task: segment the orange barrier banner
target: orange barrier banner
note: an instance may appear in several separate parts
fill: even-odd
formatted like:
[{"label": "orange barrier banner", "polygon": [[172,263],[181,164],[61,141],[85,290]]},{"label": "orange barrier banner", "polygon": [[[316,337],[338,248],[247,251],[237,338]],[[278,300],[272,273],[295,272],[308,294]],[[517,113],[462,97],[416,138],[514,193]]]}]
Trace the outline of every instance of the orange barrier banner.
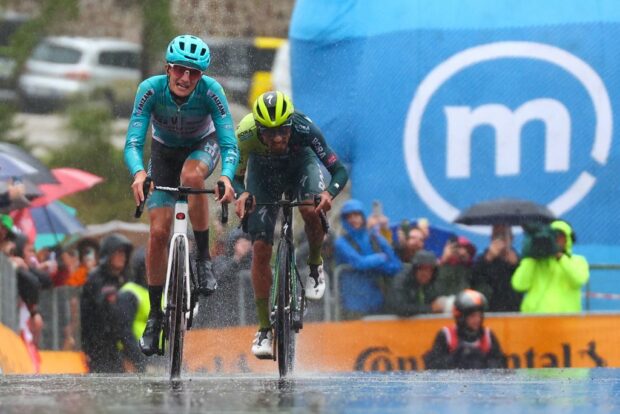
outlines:
[{"label": "orange barrier banner", "polygon": [[[451,318],[421,318],[329,323],[306,323],[297,338],[297,370],[309,372],[394,371],[424,370],[422,355],[430,349],[436,334],[443,326],[454,323]],[[527,316],[516,314],[501,316],[486,315],[485,324],[494,331],[507,358],[509,368],[574,367],[595,367],[599,366],[620,367],[620,350],[617,345],[620,341],[620,314],[583,314],[556,316]],[[249,351],[256,327],[236,327],[234,328],[193,330],[187,333],[185,348],[185,363],[189,371],[233,373],[248,372],[277,373],[277,365],[272,361],[257,360]]]},{"label": "orange barrier banner", "polygon": [[85,356],[82,352],[64,351],[39,351],[41,359],[40,374],[83,374],[89,372],[86,362]]},{"label": "orange barrier banner", "polygon": [[24,343],[21,338],[10,329],[0,323],[0,374],[35,374],[35,368]]}]

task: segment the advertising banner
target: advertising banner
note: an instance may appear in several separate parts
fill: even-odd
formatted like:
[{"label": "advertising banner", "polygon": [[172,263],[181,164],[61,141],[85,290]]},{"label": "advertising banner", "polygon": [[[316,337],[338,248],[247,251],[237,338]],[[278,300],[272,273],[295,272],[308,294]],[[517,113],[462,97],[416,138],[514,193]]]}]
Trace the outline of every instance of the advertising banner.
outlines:
[{"label": "advertising banner", "polygon": [[429,217],[432,223],[447,226],[480,242],[489,229],[458,228],[451,224],[458,214],[474,203],[497,198],[518,198],[539,202],[575,227],[580,245],[597,246],[598,252],[618,244],[620,199],[618,195],[620,159],[616,124],[620,90],[618,37],[620,33],[620,3],[612,0],[579,1],[487,0],[395,0],[389,2],[298,0],[290,29],[292,77],[296,108],[306,112],[322,129],[329,143],[350,165],[353,195],[369,206],[374,199],[382,200],[386,213],[394,222],[413,217]]},{"label": "advertising banner", "polygon": [[[297,337],[296,361],[298,371],[305,372],[399,371],[424,370],[423,355],[430,349],[436,334],[444,326],[453,324],[453,319],[431,318],[306,324]],[[620,322],[620,314],[553,316],[486,316],[485,321],[496,335],[506,357],[509,368],[544,368],[548,367],[569,368],[620,367],[620,351],[617,346],[620,340],[620,333],[616,328]],[[188,370],[211,373],[278,373],[277,362],[256,359],[249,351],[256,327],[238,327],[236,328],[191,330],[187,335],[184,355]]]}]

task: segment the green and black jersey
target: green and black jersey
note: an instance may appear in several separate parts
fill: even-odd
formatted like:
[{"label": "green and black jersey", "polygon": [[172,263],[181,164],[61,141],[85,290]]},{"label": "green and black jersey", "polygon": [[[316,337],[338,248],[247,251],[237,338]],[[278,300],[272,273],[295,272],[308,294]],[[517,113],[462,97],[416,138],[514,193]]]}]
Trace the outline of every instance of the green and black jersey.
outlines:
[{"label": "green and black jersey", "polygon": [[[336,154],[327,144],[319,128],[306,116],[296,110],[291,117],[293,121],[291,135],[288,146],[288,153],[284,155],[274,155],[273,158],[279,160],[272,165],[280,165],[283,158],[288,160],[287,165],[306,162],[309,148],[330,173],[332,178],[326,190],[334,197],[343,189],[348,179],[348,172]],[[253,155],[263,158],[271,158],[268,147],[258,135],[253,115],[250,113],[243,118],[237,128],[236,133],[240,154],[240,159],[233,184],[238,195],[245,191],[244,181],[249,159]]]}]

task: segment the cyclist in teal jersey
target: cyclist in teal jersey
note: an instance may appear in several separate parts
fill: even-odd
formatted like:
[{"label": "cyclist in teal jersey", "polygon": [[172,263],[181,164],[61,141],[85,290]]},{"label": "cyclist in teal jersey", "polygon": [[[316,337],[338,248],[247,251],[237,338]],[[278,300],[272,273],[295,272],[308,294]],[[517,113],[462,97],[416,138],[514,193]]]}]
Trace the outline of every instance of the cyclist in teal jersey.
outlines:
[{"label": "cyclist in teal jersey", "polygon": [[[239,168],[233,183],[239,197],[236,203],[236,212],[239,217],[245,216],[245,200],[252,194],[256,203],[268,203],[278,201],[286,190],[292,192],[297,200],[312,203],[315,195],[320,195],[321,200],[318,206],[301,206],[299,210],[305,223],[305,230],[309,244],[308,262],[310,271],[305,284],[306,297],[315,301],[322,298],[325,288],[321,252],[323,241],[325,235],[320,221],[319,212],[330,210],[332,200],[344,187],[348,179],[347,170],[336,154],[327,144],[319,128],[305,115],[294,109],[291,99],[280,91],[271,91],[260,95],[253,105],[253,112],[244,117],[238,126],[236,132],[240,150]],[[277,212],[277,207],[263,206],[248,213],[248,229],[253,243],[252,276],[259,327],[252,345],[252,353],[259,358],[272,357],[272,335],[269,314],[268,301],[272,278],[270,263]],[[329,171],[332,180],[326,185],[319,162]]]},{"label": "cyclist in teal jersey", "polygon": [[[239,154],[232,119],[223,90],[218,82],[204,74],[210,62],[210,53],[207,44],[195,36],[183,35],[174,38],[168,46],[166,53],[166,74],[148,78],[139,85],[127,133],[124,153],[126,165],[133,177],[132,190],[137,206],[144,200],[143,184],[147,176],[151,177],[156,185],[172,187],[182,185],[197,188],[204,188],[204,181],[214,170],[219,160],[221,151],[222,163],[221,181],[225,182],[226,194],[216,194],[221,203],[234,201],[234,191],[231,184],[237,166]],[[148,200],[150,232],[147,250],[147,273],[150,307],[150,313],[140,344],[143,353],[150,356],[158,351],[159,336],[163,320],[161,301],[167,265],[167,251],[175,199],[171,194],[156,190]],[[192,195],[189,199],[189,212],[196,243],[197,256],[198,292],[205,295],[212,294],[218,285],[213,274],[209,248],[208,200],[206,195]],[[151,156],[147,169],[143,162],[143,149],[149,125],[152,124]]]}]

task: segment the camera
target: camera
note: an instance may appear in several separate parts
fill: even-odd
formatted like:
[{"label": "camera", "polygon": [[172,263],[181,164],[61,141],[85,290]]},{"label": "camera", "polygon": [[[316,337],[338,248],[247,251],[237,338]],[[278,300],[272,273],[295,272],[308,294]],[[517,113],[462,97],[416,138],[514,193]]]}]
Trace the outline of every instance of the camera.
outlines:
[{"label": "camera", "polygon": [[556,242],[556,234],[549,224],[537,223],[528,223],[523,225],[524,233],[522,257],[542,258],[554,256],[558,251],[559,249]]}]

